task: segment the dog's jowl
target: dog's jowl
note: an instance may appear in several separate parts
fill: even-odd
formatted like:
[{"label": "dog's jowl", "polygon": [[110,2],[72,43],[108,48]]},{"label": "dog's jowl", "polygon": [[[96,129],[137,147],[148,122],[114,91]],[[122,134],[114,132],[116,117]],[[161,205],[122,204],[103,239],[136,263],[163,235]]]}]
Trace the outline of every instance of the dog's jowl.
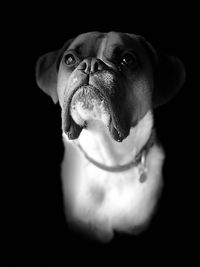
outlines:
[{"label": "dog's jowl", "polygon": [[66,216],[68,223],[76,225],[88,233],[93,232],[97,237],[108,240],[112,238],[114,230],[131,233],[139,227],[148,225],[156,206],[163,185],[162,174],[162,166],[165,155],[163,150],[157,142],[154,126],[153,109],[165,103],[174,97],[184,83],[185,76],[184,67],[178,58],[159,54],[143,37],[132,34],[112,32],[107,33],[89,32],[80,35],[66,42],[61,49],[44,55],[38,60],[36,68],[36,77],[38,86],[52,98],[54,103],[59,102],[61,108],[63,140],[65,147],[65,153],[61,168],[63,190]]}]

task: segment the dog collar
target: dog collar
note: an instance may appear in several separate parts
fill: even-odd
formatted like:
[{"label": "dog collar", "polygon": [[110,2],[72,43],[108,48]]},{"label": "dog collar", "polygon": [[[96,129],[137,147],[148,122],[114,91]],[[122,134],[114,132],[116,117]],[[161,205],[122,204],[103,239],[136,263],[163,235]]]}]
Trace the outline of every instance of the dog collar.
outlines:
[{"label": "dog collar", "polygon": [[128,163],[124,164],[125,165],[108,166],[97,161],[88,155],[87,153],[77,141],[76,144],[83,154],[87,160],[97,167],[105,171],[110,172],[123,172],[129,170],[134,167],[139,166],[140,178],[140,182],[142,183],[147,180],[146,179],[147,168],[145,166],[145,162],[146,156],[150,148],[153,146],[154,142],[154,135],[153,131],[149,139],[142,149],[140,151],[133,160]]}]

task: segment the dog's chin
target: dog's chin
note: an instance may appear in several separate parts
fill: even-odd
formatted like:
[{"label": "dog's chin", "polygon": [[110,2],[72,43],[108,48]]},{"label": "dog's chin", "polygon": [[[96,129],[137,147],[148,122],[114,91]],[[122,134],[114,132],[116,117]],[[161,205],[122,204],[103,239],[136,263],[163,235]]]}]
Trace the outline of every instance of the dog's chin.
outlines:
[{"label": "dog's chin", "polygon": [[112,103],[111,99],[100,91],[100,90],[93,86],[87,85],[88,86],[83,86],[79,88],[75,92],[71,98],[71,101],[69,102],[67,131],[65,132],[70,140],[77,139],[84,128],[88,128],[95,122],[93,121],[97,121],[105,125],[109,130],[111,137],[116,141],[121,142],[129,135],[130,127],[120,117],[119,111],[117,111]]}]

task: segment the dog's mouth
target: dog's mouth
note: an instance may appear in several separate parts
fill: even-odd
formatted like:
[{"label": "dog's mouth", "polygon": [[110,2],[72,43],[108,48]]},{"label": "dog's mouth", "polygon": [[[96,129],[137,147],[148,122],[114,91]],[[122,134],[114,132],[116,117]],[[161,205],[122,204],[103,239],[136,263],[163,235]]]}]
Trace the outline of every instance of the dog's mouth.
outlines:
[{"label": "dog's mouth", "polygon": [[67,100],[63,109],[62,122],[63,130],[70,140],[77,139],[83,129],[88,127],[88,124],[92,123],[93,120],[97,120],[102,122],[109,130],[111,137],[116,141],[121,142],[128,136],[130,128],[124,117],[123,112],[119,103],[115,98],[110,96],[101,90],[91,85],[85,85],[76,89]]}]

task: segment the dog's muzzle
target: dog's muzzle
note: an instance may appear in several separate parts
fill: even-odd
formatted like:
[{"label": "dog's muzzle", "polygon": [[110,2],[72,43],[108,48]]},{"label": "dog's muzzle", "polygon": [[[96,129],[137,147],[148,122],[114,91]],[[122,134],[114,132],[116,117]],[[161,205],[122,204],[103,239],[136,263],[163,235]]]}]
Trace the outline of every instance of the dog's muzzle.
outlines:
[{"label": "dog's muzzle", "polygon": [[77,67],[75,71],[74,77],[78,79],[84,76],[82,72],[86,72],[85,78],[76,86],[72,89],[70,87],[70,93],[68,93],[69,88],[66,88],[66,93],[64,99],[64,104],[62,110],[62,122],[63,130],[67,135],[69,139],[77,139],[79,136],[83,128],[87,128],[88,121],[92,119],[102,121],[108,128],[113,139],[120,142],[128,136],[130,129],[130,122],[126,113],[123,100],[125,96],[123,91],[120,85],[119,76],[113,69],[109,69],[104,63],[102,64],[100,60],[96,61],[93,60],[91,65],[91,60],[88,64],[84,59],[84,63]]}]

